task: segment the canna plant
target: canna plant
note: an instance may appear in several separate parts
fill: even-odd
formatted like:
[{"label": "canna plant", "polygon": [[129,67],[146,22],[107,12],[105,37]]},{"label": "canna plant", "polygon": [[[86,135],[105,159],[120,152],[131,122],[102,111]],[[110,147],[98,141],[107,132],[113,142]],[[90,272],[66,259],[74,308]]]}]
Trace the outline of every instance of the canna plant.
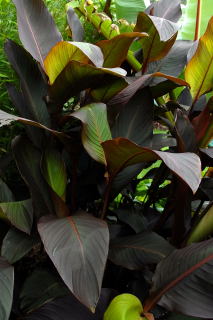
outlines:
[{"label": "canna plant", "polygon": [[[114,28],[111,20],[96,12],[92,4],[82,2],[68,9],[67,14],[73,41],[64,41],[42,0],[13,0],[16,7],[19,35],[23,47],[8,39],[5,45],[5,54],[20,79],[20,88],[8,83],[8,93],[19,115],[9,114],[0,110],[0,126],[9,125],[16,122],[21,124],[20,134],[11,141],[12,155],[21,178],[15,187],[8,178],[2,163],[0,186],[0,226],[1,230],[0,285],[0,319],[5,320],[10,319],[82,319],[129,320],[180,317],[175,312],[191,317],[212,319],[213,311],[211,301],[213,297],[212,182],[211,171],[212,149],[207,147],[212,137],[212,115],[213,101],[209,94],[213,88],[213,67],[212,60],[213,19],[211,18],[204,34],[196,45],[192,41],[176,40],[179,26],[177,22],[180,17],[180,0],[173,1],[165,12],[168,0],[159,0],[138,14],[136,24],[127,30]],[[78,15],[80,10],[87,12],[87,18],[94,22],[100,17],[97,27],[105,33],[106,40],[101,40],[94,44],[83,42],[83,30]]]}]

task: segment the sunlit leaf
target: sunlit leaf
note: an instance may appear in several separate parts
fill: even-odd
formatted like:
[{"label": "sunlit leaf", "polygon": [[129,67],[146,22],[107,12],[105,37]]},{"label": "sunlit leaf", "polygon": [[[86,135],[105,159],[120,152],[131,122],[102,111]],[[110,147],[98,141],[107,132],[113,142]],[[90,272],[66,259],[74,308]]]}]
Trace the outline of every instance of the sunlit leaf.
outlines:
[{"label": "sunlit leaf", "polygon": [[72,114],[72,116],[77,118],[82,121],[83,125],[82,134],[82,141],[85,148],[92,158],[101,163],[106,164],[104,152],[101,143],[107,140],[111,139],[111,134],[108,122],[107,117],[106,105],[102,103],[94,103],[81,108]]},{"label": "sunlit leaf", "polygon": [[158,0],[150,5],[145,11],[147,14],[163,18],[171,21],[176,22],[180,19],[182,13],[181,10],[181,0]]},{"label": "sunlit leaf", "polygon": [[146,7],[145,2],[144,0],[132,0],[128,2],[128,11],[127,8],[127,4],[125,0],[117,0],[115,1],[116,11],[116,15],[118,19],[125,19],[130,22],[135,22],[138,12],[144,11]]},{"label": "sunlit leaf", "polygon": [[213,88],[213,39],[213,16],[209,22],[207,29],[204,35],[200,38],[197,50],[192,58],[189,62],[186,68],[185,73],[185,77],[186,81],[190,84],[191,88],[191,94],[194,102],[196,102],[200,96],[209,91]]},{"label": "sunlit leaf", "polygon": [[38,224],[38,229],[46,251],[53,262],[63,280],[68,287],[77,298],[90,309],[94,310],[98,301],[101,289],[101,284],[108,252],[108,245],[109,237],[107,225],[104,221],[96,218],[84,212],[80,212],[72,216],[65,218],[59,219],[49,216],[43,217]]},{"label": "sunlit leaf", "polygon": [[0,300],[0,319],[4,320],[8,320],[9,318],[12,305],[13,297],[14,276],[14,270],[13,268],[4,258],[0,257],[0,293],[1,291]]}]

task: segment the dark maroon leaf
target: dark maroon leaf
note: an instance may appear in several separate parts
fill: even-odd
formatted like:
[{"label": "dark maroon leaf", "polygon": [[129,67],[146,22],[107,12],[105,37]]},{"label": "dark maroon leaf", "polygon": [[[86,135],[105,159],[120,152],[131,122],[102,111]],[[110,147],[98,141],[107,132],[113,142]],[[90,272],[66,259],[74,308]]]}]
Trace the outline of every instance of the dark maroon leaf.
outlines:
[{"label": "dark maroon leaf", "polygon": [[62,40],[62,36],[57,29],[51,15],[50,14],[44,4],[42,0],[34,0],[30,1],[26,0],[12,0],[16,6],[18,26],[19,32],[19,36],[25,49],[43,66],[43,62],[48,53],[53,46],[58,42]]},{"label": "dark maroon leaf", "polygon": [[115,213],[119,220],[130,226],[136,233],[138,233],[142,232],[147,229],[148,224],[145,218],[141,213],[136,210],[131,206],[130,208],[128,207],[123,208],[119,209],[116,210]]},{"label": "dark maroon leaf", "polygon": [[9,188],[1,178],[0,179],[0,203],[3,202],[7,202],[14,201],[15,199],[10,189]]},{"label": "dark maroon leaf", "polygon": [[153,3],[147,8],[145,12],[150,15],[151,15],[164,18],[165,19],[176,22],[180,19],[182,13],[181,8],[181,1],[179,0],[160,0],[158,1]]},{"label": "dark maroon leaf", "polygon": [[77,41],[82,42],[84,37],[84,30],[82,25],[79,19],[77,14],[76,14],[74,9],[70,6],[67,11],[67,19],[69,26],[71,30],[72,36],[73,41]]},{"label": "dark maroon leaf", "polygon": [[8,320],[9,318],[12,305],[13,297],[14,276],[14,268],[2,257],[0,257],[0,293],[1,291],[0,300],[0,319],[4,320]]},{"label": "dark maroon leaf", "polygon": [[212,319],[213,313],[213,307],[212,303],[213,295],[213,239],[210,240],[190,245],[185,248],[173,251],[168,257],[161,261],[157,267],[153,280],[152,295],[147,300],[144,307],[145,311],[151,310],[156,303],[157,303],[166,308],[167,310],[180,312],[186,315]]},{"label": "dark maroon leaf", "polygon": [[38,224],[38,229],[45,248],[47,252],[65,283],[74,295],[85,305],[90,309],[94,311],[100,295],[102,279],[105,267],[108,251],[109,234],[107,224],[103,221],[83,212],[79,212],[76,214],[67,218],[57,219],[52,216],[46,216],[41,219]]},{"label": "dark maroon leaf", "polygon": [[144,232],[139,234],[120,238],[112,240],[110,244],[109,259],[114,263],[122,266],[131,270],[139,270],[145,265],[150,264],[157,263],[163,259],[175,249],[162,237],[153,232]]}]

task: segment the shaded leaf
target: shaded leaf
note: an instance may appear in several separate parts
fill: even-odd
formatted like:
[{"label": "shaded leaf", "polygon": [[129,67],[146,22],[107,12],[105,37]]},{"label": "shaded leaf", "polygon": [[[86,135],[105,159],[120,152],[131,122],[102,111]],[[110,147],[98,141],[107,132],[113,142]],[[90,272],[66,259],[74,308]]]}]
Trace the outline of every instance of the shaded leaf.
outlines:
[{"label": "shaded leaf", "polygon": [[139,233],[147,229],[147,222],[144,216],[142,216],[139,212],[135,211],[132,207],[130,208],[125,208],[117,209],[115,212],[115,213],[119,220],[130,226],[136,233]]},{"label": "shaded leaf", "polygon": [[20,230],[27,233],[28,234],[30,234],[31,229],[33,221],[33,211],[31,198],[27,200],[20,201],[14,202],[0,203],[0,218],[8,220],[11,224]]},{"label": "shaded leaf", "polygon": [[44,64],[45,70],[49,78],[50,84],[53,84],[55,80],[67,65],[71,61],[77,61],[83,63],[88,63],[89,59],[96,67],[102,67],[103,63],[103,55],[101,49],[93,44],[80,42],[75,42],[61,41],[52,48],[46,58]]},{"label": "shaded leaf", "polygon": [[10,313],[12,305],[13,297],[14,276],[14,270],[12,266],[2,257],[0,257],[0,293],[1,291],[0,300],[0,319],[4,320],[8,320],[9,318]]},{"label": "shaded leaf", "polygon": [[172,0],[174,1],[168,0],[158,0],[158,1],[153,3],[147,8],[145,12],[150,15],[151,15],[164,18],[165,19],[175,22],[177,22],[180,18],[182,14],[181,7],[181,1],[179,0]]},{"label": "shaded leaf", "polygon": [[33,238],[32,236],[30,237],[27,235],[15,229],[10,229],[6,235],[3,241],[1,251],[1,255],[4,257],[12,264],[18,261],[23,257],[38,243],[38,239]]},{"label": "shaded leaf", "polygon": [[145,311],[150,310],[156,302],[168,310],[173,311],[180,312],[186,315],[205,318],[212,318],[213,312],[212,298],[213,294],[212,288],[213,284],[212,265],[213,267],[213,239],[188,246],[185,248],[173,251],[172,253],[158,264],[153,280],[152,294],[145,303],[144,308]]},{"label": "shaded leaf", "polygon": [[84,35],[84,30],[82,25],[79,19],[77,14],[76,14],[74,9],[70,6],[69,7],[67,11],[67,20],[72,33],[72,37],[73,41],[79,41],[79,42],[83,41]]},{"label": "shaded leaf", "polygon": [[101,163],[106,164],[104,152],[101,143],[111,138],[111,134],[107,119],[106,105],[101,103],[94,103],[81,108],[77,111],[71,114],[73,117],[77,118],[82,121],[83,125],[82,134],[82,142],[85,148],[92,158]]},{"label": "shaded leaf", "polygon": [[143,148],[135,144],[129,140],[124,138],[116,138],[118,139],[109,140],[102,143],[103,148],[105,153],[107,163],[107,167],[111,178],[115,176],[120,171],[124,168],[130,165],[142,162],[147,162],[154,161],[158,159],[163,160],[167,167],[189,186],[194,194],[199,186],[201,179],[201,167],[200,158],[196,154],[192,153],[172,153],[153,150],[147,148]]},{"label": "shaded leaf", "polygon": [[144,232],[139,234],[121,238],[115,239],[110,242],[109,259],[114,263],[122,266],[131,270],[140,270],[145,265],[150,264],[154,264],[159,262],[172,252],[175,249],[162,237],[153,232]]},{"label": "shaded leaf", "polygon": [[38,224],[38,229],[46,250],[57,269],[64,282],[76,297],[91,310],[95,310],[96,305],[100,295],[102,279],[108,252],[108,246],[109,236],[107,224],[103,221],[83,212],[76,214],[76,215],[61,219],[56,219],[50,216],[43,217]]},{"label": "shaded leaf", "polygon": [[128,53],[129,48],[133,41],[137,38],[147,37],[149,35],[145,33],[135,32],[131,32],[129,33],[123,33],[109,40],[103,40],[95,44],[100,47],[102,51],[104,56],[104,60],[103,67],[104,67],[108,68],[119,67],[126,58]]},{"label": "shaded leaf", "polygon": [[212,90],[213,86],[212,77],[213,79],[213,44],[212,40],[213,34],[213,16],[209,22],[207,29],[204,35],[200,38],[196,52],[188,64],[185,71],[185,77],[186,81],[190,84],[191,88],[191,94],[194,102],[196,102],[201,95]]},{"label": "shaded leaf", "polygon": [[21,304],[20,306],[22,311],[29,313],[54,299],[62,296],[69,295],[69,290],[59,278],[53,274],[49,270],[41,269],[35,269],[31,275],[26,279],[21,290],[20,296]]},{"label": "shaded leaf", "polygon": [[43,65],[44,58],[45,58],[52,47],[58,42],[62,40],[62,36],[57,29],[51,15],[50,14],[44,4],[42,0],[31,1],[25,0],[12,0],[16,6],[18,26],[19,32],[19,36],[25,49],[30,52],[33,57]]},{"label": "shaded leaf", "polygon": [[8,186],[7,186],[4,182],[0,177],[0,202],[8,202],[13,201],[15,200],[13,195],[11,191]]}]

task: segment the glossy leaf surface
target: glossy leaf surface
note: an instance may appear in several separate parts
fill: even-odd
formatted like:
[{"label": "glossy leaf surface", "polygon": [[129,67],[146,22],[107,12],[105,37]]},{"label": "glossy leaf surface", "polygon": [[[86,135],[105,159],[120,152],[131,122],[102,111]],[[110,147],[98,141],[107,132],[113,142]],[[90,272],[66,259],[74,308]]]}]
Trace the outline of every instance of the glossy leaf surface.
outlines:
[{"label": "glossy leaf surface", "polygon": [[8,320],[9,318],[10,313],[12,305],[13,297],[14,274],[14,270],[13,268],[4,258],[0,257],[0,293],[1,291],[0,300],[0,318],[3,320]]},{"label": "glossy leaf surface", "polygon": [[120,171],[124,168],[130,165],[142,162],[146,162],[153,161],[159,159],[163,160],[167,167],[187,184],[191,189],[195,193],[199,186],[201,179],[201,167],[200,158],[196,154],[192,153],[172,153],[153,150],[147,148],[143,148],[139,146],[127,139],[121,138],[116,138],[118,139],[109,140],[102,143],[104,150],[106,158],[109,174],[113,177]]},{"label": "glossy leaf surface", "polygon": [[156,302],[168,310],[173,311],[180,312],[186,315],[207,318],[212,318],[213,312],[213,306],[211,302],[212,301],[213,293],[212,289],[213,283],[213,239],[206,241],[191,245],[185,248],[173,251],[170,255],[159,263],[156,270],[153,280],[153,285],[152,289],[153,293],[144,306],[145,311],[149,310]]},{"label": "glossy leaf surface", "polygon": [[27,233],[28,234],[30,234],[31,229],[33,220],[33,211],[31,198],[27,200],[20,201],[14,202],[0,203],[0,218],[8,220],[11,224],[20,230]]},{"label": "glossy leaf surface", "polygon": [[147,14],[163,18],[171,21],[176,22],[180,19],[181,15],[181,0],[172,0],[174,1],[166,0],[158,0],[150,5],[145,11]]},{"label": "glossy leaf surface", "polygon": [[25,0],[13,0],[14,4],[16,5],[18,25],[19,32],[19,36],[25,49],[33,56],[35,60],[39,61],[42,66],[45,58],[52,47],[58,42],[62,40],[62,36],[57,29],[51,15],[50,14],[44,4],[43,0],[35,0],[31,1]]},{"label": "glossy leaf surface", "polygon": [[65,283],[74,295],[85,305],[90,309],[94,311],[98,301],[101,289],[101,284],[108,252],[108,246],[109,236],[107,226],[105,222],[90,215],[82,212],[75,215],[61,219],[56,219],[50,216],[43,217],[39,222],[38,227],[39,232],[47,252]]},{"label": "glossy leaf surface", "polygon": [[186,81],[190,84],[191,88],[191,94],[194,102],[196,102],[200,96],[209,91],[213,88],[213,80],[212,82],[213,74],[213,20],[213,16],[209,22],[207,29],[204,35],[200,38],[197,49],[194,55],[187,65],[185,72],[185,77]]},{"label": "glossy leaf surface", "polygon": [[77,42],[72,42],[62,41],[55,45],[51,50],[45,60],[44,63],[45,70],[49,78],[50,84],[53,84],[55,80],[67,65],[71,61],[77,61],[83,63],[88,63],[89,59],[96,67],[102,67],[103,63],[103,55],[100,48],[94,45],[89,43]]},{"label": "glossy leaf surface", "polygon": [[105,155],[101,143],[107,140],[111,139],[111,134],[109,126],[107,119],[107,114],[106,105],[101,103],[94,103],[81,108],[77,111],[72,114],[73,117],[77,118],[82,121],[83,125],[82,134],[82,141],[85,148],[92,158],[101,163],[106,164]]},{"label": "glossy leaf surface", "polygon": [[74,41],[82,42],[84,37],[84,30],[82,25],[79,19],[77,14],[76,14],[74,9],[70,6],[67,11],[67,19],[69,26],[71,30],[73,42]]},{"label": "glossy leaf surface", "polygon": [[109,259],[114,263],[121,266],[131,270],[141,270],[144,265],[150,264],[154,264],[159,262],[172,252],[174,249],[164,238],[153,232],[145,232],[140,234],[123,237],[113,240],[110,244]]}]

